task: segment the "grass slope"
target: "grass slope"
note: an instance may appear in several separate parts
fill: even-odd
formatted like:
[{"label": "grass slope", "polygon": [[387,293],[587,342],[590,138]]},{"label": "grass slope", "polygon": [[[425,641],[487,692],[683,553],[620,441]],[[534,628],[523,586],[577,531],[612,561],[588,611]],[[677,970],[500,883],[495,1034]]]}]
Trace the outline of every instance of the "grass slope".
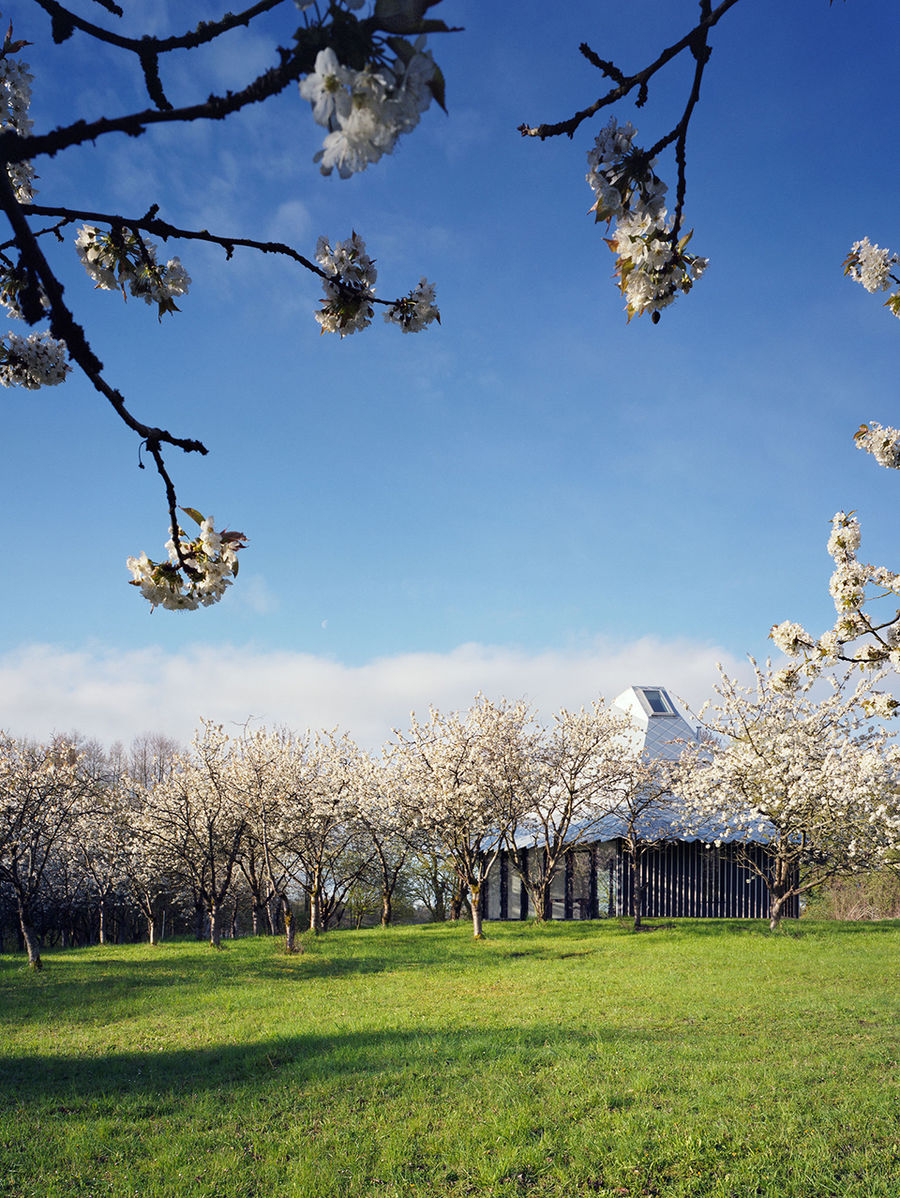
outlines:
[{"label": "grass slope", "polygon": [[47,954],[44,972],[32,975],[18,958],[0,957],[0,1193],[20,1198],[201,1195],[219,1198],[405,1198],[474,1195],[544,1198],[603,1195],[679,1198],[896,1198],[900,1193],[898,1098],[900,924],[802,924],[775,936],[756,923],[684,921],[637,937],[615,922],[488,926],[489,940],[475,944],[467,927],[447,925],[328,934],[297,957],[286,958],[271,941],[241,940],[219,953],[193,943],[97,948]]}]

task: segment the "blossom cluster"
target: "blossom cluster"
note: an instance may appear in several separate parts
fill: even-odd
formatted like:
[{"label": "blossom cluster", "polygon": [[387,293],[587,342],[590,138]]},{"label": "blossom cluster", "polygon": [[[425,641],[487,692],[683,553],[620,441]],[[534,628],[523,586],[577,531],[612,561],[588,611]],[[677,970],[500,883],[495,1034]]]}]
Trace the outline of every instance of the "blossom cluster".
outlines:
[{"label": "blossom cluster", "polygon": [[[827,548],[835,566],[828,586],[838,614],[833,627],[815,640],[800,625],[787,621],[772,628],[769,636],[787,656],[803,660],[783,672],[789,674],[802,670],[812,674],[821,665],[831,664],[837,660],[848,660],[864,667],[888,665],[900,671],[900,610],[894,609],[878,617],[869,605],[878,600],[900,601],[900,574],[885,567],[861,562],[857,556],[861,541],[860,524],[854,513],[839,512],[834,515]],[[900,469],[900,430],[872,422],[861,425],[855,436],[857,447],[871,454],[885,468]],[[871,281],[875,267],[866,263],[864,253],[858,267]],[[862,249],[862,243],[856,243],[855,251]]]},{"label": "blossom cluster", "polygon": [[422,330],[435,320],[440,324],[440,314],[435,302],[435,286],[422,277],[418,285],[410,291],[409,295],[391,305],[385,313],[385,322],[399,324],[403,333],[418,332]]},{"label": "blossom cluster", "polygon": [[[31,282],[24,270],[13,266],[0,263],[0,303],[7,311],[8,315],[14,319],[24,319],[21,300],[23,294]],[[39,297],[41,304],[45,309],[49,307],[49,301],[43,289],[38,282]]]},{"label": "blossom cluster", "polygon": [[[859,522],[854,514],[840,511],[833,517],[828,546],[834,565],[829,587],[837,614],[834,626],[817,639],[809,635],[801,625],[788,621],[773,627],[769,635],[778,648],[788,656],[802,660],[802,666],[789,667],[784,673],[791,674],[801,668],[813,673],[819,666],[832,664],[838,660],[850,660],[869,668],[885,663],[900,669],[900,622],[896,614],[878,622],[864,610],[871,601],[900,595],[900,575],[882,566],[875,566],[859,561],[857,555],[861,539]],[[847,648],[862,638],[867,638],[851,649]]]},{"label": "blossom cluster", "polygon": [[891,268],[900,263],[900,258],[891,250],[874,245],[866,237],[854,243],[844,263],[844,273],[859,283],[870,293],[890,291],[893,283],[898,286],[885,302],[894,315],[900,317],[900,278],[891,273]]},{"label": "blossom cluster", "polygon": [[884,303],[900,319],[900,278],[891,273],[891,268],[897,266],[900,261],[897,254],[890,250],[872,244],[867,237],[854,243],[844,263],[844,274],[858,282],[870,293],[890,291],[893,284],[895,288]]},{"label": "blossom cluster", "polygon": [[[10,56],[27,43],[23,41],[13,42],[11,25],[0,51],[0,129],[11,130],[25,137],[31,132],[33,123],[29,115],[32,76],[27,64]],[[33,200],[35,192],[33,184],[35,174],[32,164],[27,161],[8,163],[7,170],[18,203],[27,204]]]},{"label": "blossom cluster", "polygon": [[215,532],[213,517],[206,518],[193,509],[185,508],[185,512],[200,526],[199,534],[192,540],[179,526],[166,545],[169,562],[153,562],[145,553],[127,559],[127,566],[132,575],[131,585],[137,586],[153,608],[160,606],[169,610],[192,610],[215,603],[222,597],[238,572],[237,552],[247,544],[245,534],[229,531]]},{"label": "blossom cluster", "polygon": [[81,227],[75,242],[79,258],[98,289],[128,291],[132,296],[157,305],[160,317],[166,312],[178,310],[174,299],[188,293],[191,279],[177,257],[169,260],[164,267],[158,264],[155,246],[131,229],[121,228],[103,232],[92,226],[86,225]]},{"label": "blossom cluster", "polygon": [[861,426],[854,437],[857,447],[872,454],[879,464],[887,468],[900,469],[900,430],[890,427],[885,427],[873,422]]},{"label": "blossom cluster", "polygon": [[313,72],[299,82],[300,95],[312,104],[314,121],[328,130],[321,150],[314,156],[323,174],[330,175],[335,168],[342,178],[347,178],[392,152],[399,137],[415,128],[437,92],[439,73],[430,52],[425,50],[423,36],[412,45],[399,37],[390,40],[397,56],[388,63],[370,62],[360,71],[341,64],[334,50],[329,47],[318,52]]},{"label": "blossom cluster", "polygon": [[337,332],[341,337],[352,334],[368,326],[371,322],[373,314],[372,302],[377,274],[373,259],[366,253],[365,241],[353,231],[347,241],[336,241],[333,248],[324,236],[319,237],[316,250],[316,259],[323,270],[333,277],[323,280],[324,297],[322,308],[315,316],[324,332]]},{"label": "blossom cluster", "polygon": [[0,339],[0,384],[6,387],[20,386],[30,390],[36,390],[43,386],[51,386],[61,384],[71,368],[67,362],[67,348],[63,340],[55,339],[46,331],[23,337],[13,333],[7,333],[5,340]]},{"label": "blossom cluster", "polygon": [[595,145],[588,153],[587,181],[596,196],[592,209],[597,221],[615,222],[615,229],[606,242],[616,257],[616,272],[621,292],[625,296],[628,318],[648,312],[657,321],[660,310],[673,302],[678,292],[688,292],[708,265],[708,260],[688,253],[686,249],[691,233],[677,240],[674,236],[674,225],[664,206],[666,186],[654,172],[654,164],[633,141],[636,131],[630,122],[620,125],[612,118],[595,139]]},{"label": "blossom cluster", "polygon": [[[317,241],[316,259],[320,266],[330,277],[323,280],[324,297],[316,318],[323,332],[337,333],[341,338],[368,327],[373,317],[374,286],[378,275],[373,260],[367,253],[365,242],[355,231],[349,238],[331,245],[324,236]],[[418,332],[434,321],[440,322],[440,314],[435,302],[435,287],[423,277],[407,296],[389,305],[385,314],[386,322],[399,324],[404,332]]]}]

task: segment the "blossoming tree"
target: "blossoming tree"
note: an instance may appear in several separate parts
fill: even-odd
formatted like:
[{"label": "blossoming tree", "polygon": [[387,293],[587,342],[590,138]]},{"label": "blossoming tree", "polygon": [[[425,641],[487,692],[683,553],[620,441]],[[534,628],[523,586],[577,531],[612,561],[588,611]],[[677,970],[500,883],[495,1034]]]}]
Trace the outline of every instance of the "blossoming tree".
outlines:
[{"label": "blossoming tree", "polygon": [[[817,638],[800,624],[789,620],[773,627],[770,634],[777,647],[795,662],[780,673],[788,682],[800,671],[808,675],[841,661],[868,668],[887,666],[900,670],[900,571],[859,560],[861,526],[855,511],[835,513],[827,547],[834,565],[829,588],[837,612],[833,626]],[[866,238],[853,244],[844,265],[845,274],[861,284],[870,293],[888,294],[883,306],[900,318],[900,277],[895,273],[900,260],[895,252],[872,244]],[[874,421],[861,425],[855,435],[856,447],[871,454],[880,466],[900,470],[900,429],[882,426]],[[892,709],[894,702],[882,696],[878,701],[886,715]]]},{"label": "blossoming tree", "polygon": [[3,734],[0,738],[0,879],[8,885],[14,895],[19,924],[31,968],[41,969],[40,940],[34,925],[35,906],[45,878],[57,854],[64,851],[75,822],[91,802],[94,781],[80,767],[78,753],[63,739],[46,746],[29,744]]},{"label": "blossoming tree", "polygon": [[597,837],[598,829],[617,807],[616,784],[620,776],[623,751],[629,725],[627,717],[612,711],[600,699],[589,708],[574,712],[563,709],[554,716],[553,726],[540,732],[532,767],[522,775],[522,808],[513,810],[513,819],[504,841],[511,861],[526,888],[537,919],[543,921],[549,906],[551,884],[567,852]]},{"label": "blossoming tree", "polygon": [[900,757],[883,726],[872,726],[869,713],[882,704],[866,678],[847,694],[846,685],[832,680],[830,695],[818,702],[795,680],[792,686],[754,663],[756,684],[744,689],[724,673],[717,689],[719,701],[705,725],[712,739],[694,752],[694,767],[684,778],[679,792],[690,808],[694,831],[744,843],[766,843],[770,852],[766,865],[748,853],[742,863],[763,880],[770,895],[770,926],[777,928],[788,899],[808,892],[837,874],[875,867],[900,843],[900,810],[896,798]]},{"label": "blossoming tree", "polygon": [[461,886],[469,890],[474,938],[482,939],[481,895],[484,883],[516,818],[522,814],[529,790],[525,776],[532,767],[535,731],[530,727],[530,714],[525,702],[492,702],[481,695],[464,715],[443,713],[431,708],[428,721],[421,724],[413,714],[408,732],[398,732],[390,755],[400,774],[405,792],[414,797],[413,816],[417,827],[451,865]]},{"label": "blossoming tree", "polygon": [[168,777],[154,788],[149,805],[152,816],[153,837],[163,856],[169,859],[196,896],[197,910],[209,916],[209,942],[215,949],[221,946],[223,904],[231,889],[248,824],[247,812],[237,799],[233,745],[221,726],[205,721],[196,733],[189,753],[177,756]]}]

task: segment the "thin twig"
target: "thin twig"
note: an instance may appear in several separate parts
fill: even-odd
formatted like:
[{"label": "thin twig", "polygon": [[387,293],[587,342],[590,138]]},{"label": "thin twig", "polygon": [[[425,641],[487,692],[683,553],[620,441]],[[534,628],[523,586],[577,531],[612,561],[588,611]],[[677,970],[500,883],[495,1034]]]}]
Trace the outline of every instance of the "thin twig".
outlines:
[{"label": "thin twig", "polygon": [[[235,248],[249,248],[265,254],[275,254],[290,258],[325,281],[340,284],[339,277],[326,272],[287,243],[213,234],[206,230],[193,230],[177,227],[156,217],[159,205],[154,205],[142,218],[129,218],[116,214],[33,204],[26,208],[26,214],[59,218],[59,222],[51,231],[55,232],[66,225],[81,221],[108,225],[121,229],[130,229],[137,235],[144,233],[166,241],[170,239],[196,241],[216,245],[223,249],[230,259]],[[367,297],[369,302],[391,307],[399,301],[383,299],[373,295]],[[0,244],[0,252],[9,247],[16,245],[16,241]]]},{"label": "thin twig", "polygon": [[[228,30],[250,23],[254,18],[286,2],[286,0],[259,0],[249,8],[237,14],[227,13],[217,21],[203,22],[195,29],[184,34],[163,38],[144,37],[140,38],[128,37],[106,29],[80,17],[55,0],[34,0],[37,4],[45,10],[59,27],[69,30],[69,34],[76,29],[98,40],[130,51],[140,56],[146,53],[161,54],[177,49],[188,49],[210,42]],[[108,5],[102,0],[96,0],[116,15],[123,15],[117,5]]]},{"label": "thin twig", "polygon": [[[563,134],[571,138],[580,125],[603,108],[608,107],[622,99],[635,89],[639,88],[639,96],[645,96],[647,84],[651,78],[669,62],[691,46],[695,38],[714,26],[728,10],[740,0],[722,0],[718,7],[704,14],[697,26],[671,46],[664,50],[650,66],[632,76],[626,76],[619,72],[622,81],[590,106],[576,113],[565,121],[533,126],[524,123],[517,128],[523,136],[535,137],[541,140]],[[611,71],[605,72],[615,78]]]}]

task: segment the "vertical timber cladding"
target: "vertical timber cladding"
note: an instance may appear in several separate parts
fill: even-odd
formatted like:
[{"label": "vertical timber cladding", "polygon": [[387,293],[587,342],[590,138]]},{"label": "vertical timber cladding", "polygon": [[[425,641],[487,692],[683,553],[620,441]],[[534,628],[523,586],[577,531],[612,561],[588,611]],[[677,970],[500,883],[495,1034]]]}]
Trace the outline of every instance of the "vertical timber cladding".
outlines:
[{"label": "vertical timber cladding", "polygon": [[[716,846],[697,841],[672,841],[645,852],[641,869],[645,889],[643,915],[652,918],[768,918],[769,894],[759,871],[765,872],[769,852],[764,844],[727,843]],[[621,839],[581,846],[567,852],[550,888],[545,918],[582,919],[630,915],[632,863]],[[514,870],[507,852],[501,853],[482,888],[481,903],[485,918],[526,920],[532,911],[527,890]],[[799,917],[799,899],[795,896],[786,904],[786,918]],[[524,851],[523,864],[527,875],[531,852],[544,852],[540,847]]]}]

